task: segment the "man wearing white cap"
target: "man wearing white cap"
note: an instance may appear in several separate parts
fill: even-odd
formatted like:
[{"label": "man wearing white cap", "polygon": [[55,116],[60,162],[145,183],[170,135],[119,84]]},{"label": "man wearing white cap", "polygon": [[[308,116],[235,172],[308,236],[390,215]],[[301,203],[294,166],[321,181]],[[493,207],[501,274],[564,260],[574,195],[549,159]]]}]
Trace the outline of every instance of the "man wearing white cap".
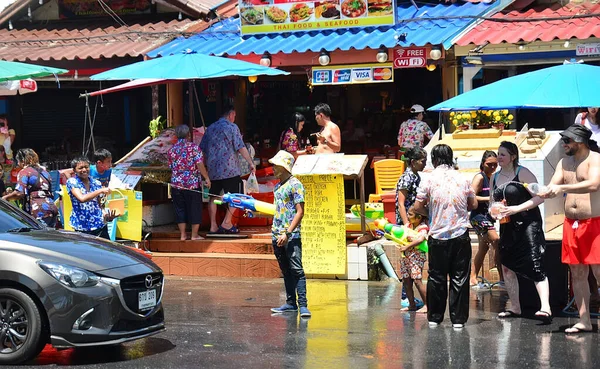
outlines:
[{"label": "man wearing white cap", "polygon": [[433,137],[433,133],[428,125],[422,120],[424,116],[424,108],[420,105],[416,104],[411,107],[410,111],[411,117],[406,121],[401,124],[398,134],[398,145],[402,148],[408,149],[415,147],[424,147],[429,141]]},{"label": "man wearing white cap", "polygon": [[306,288],[306,279],[302,263],[302,248],[300,228],[300,224],[304,214],[304,188],[301,182],[291,174],[294,161],[293,155],[281,149],[269,162],[274,165],[274,174],[281,182],[274,188],[275,205],[276,209],[272,226],[272,243],[274,252],[283,275],[286,294],[286,303],[279,307],[270,309],[274,313],[288,313],[297,312],[299,307],[301,317],[310,318],[311,314],[307,307]]}]

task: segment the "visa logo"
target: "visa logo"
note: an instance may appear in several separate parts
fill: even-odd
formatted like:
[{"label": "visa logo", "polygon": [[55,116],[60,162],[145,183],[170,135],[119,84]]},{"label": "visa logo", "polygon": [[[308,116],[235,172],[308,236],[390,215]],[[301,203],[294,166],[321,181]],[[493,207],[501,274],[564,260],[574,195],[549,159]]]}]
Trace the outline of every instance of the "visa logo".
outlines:
[{"label": "visa logo", "polygon": [[360,68],[358,69],[353,69],[352,72],[352,77],[353,81],[368,81],[372,79],[372,72],[371,68]]}]

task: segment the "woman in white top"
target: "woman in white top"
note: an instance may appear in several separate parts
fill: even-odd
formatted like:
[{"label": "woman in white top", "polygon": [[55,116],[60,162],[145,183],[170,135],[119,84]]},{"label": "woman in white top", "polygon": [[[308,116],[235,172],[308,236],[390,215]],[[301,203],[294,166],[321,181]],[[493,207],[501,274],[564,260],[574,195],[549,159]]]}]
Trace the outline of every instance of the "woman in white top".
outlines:
[{"label": "woman in white top", "polygon": [[597,114],[600,108],[596,107],[587,108],[587,112],[583,112],[578,114],[575,120],[575,124],[582,124],[586,127],[590,129],[592,133],[591,139],[600,144],[600,116]]}]

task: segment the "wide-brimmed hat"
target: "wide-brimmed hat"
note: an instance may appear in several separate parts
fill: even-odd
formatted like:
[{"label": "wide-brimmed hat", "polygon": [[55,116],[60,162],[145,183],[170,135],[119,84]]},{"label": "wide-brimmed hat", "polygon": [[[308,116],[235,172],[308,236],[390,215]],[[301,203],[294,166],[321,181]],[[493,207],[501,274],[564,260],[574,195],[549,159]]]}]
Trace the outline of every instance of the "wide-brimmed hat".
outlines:
[{"label": "wide-brimmed hat", "polygon": [[561,136],[569,138],[578,143],[589,143],[590,139],[592,135],[592,131],[583,125],[579,124],[574,124],[569,127],[564,131],[560,133]]},{"label": "wide-brimmed hat", "polygon": [[286,151],[282,150],[280,150],[273,158],[269,159],[269,163],[280,166],[287,170],[291,175],[292,172],[292,168],[294,164],[295,160],[293,156],[293,155]]},{"label": "wide-brimmed hat", "polygon": [[425,111],[424,107],[422,105],[416,104],[412,106],[410,110],[411,113],[421,113]]}]

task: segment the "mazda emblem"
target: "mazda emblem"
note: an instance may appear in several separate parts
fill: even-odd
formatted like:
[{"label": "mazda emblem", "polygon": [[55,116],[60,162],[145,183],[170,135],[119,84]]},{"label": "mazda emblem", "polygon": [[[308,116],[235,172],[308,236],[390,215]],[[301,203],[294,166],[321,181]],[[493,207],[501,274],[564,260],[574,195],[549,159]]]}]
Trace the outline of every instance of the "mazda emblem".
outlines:
[{"label": "mazda emblem", "polygon": [[148,289],[152,288],[153,284],[153,279],[151,275],[147,275],[145,278],[145,285],[147,289]]}]

